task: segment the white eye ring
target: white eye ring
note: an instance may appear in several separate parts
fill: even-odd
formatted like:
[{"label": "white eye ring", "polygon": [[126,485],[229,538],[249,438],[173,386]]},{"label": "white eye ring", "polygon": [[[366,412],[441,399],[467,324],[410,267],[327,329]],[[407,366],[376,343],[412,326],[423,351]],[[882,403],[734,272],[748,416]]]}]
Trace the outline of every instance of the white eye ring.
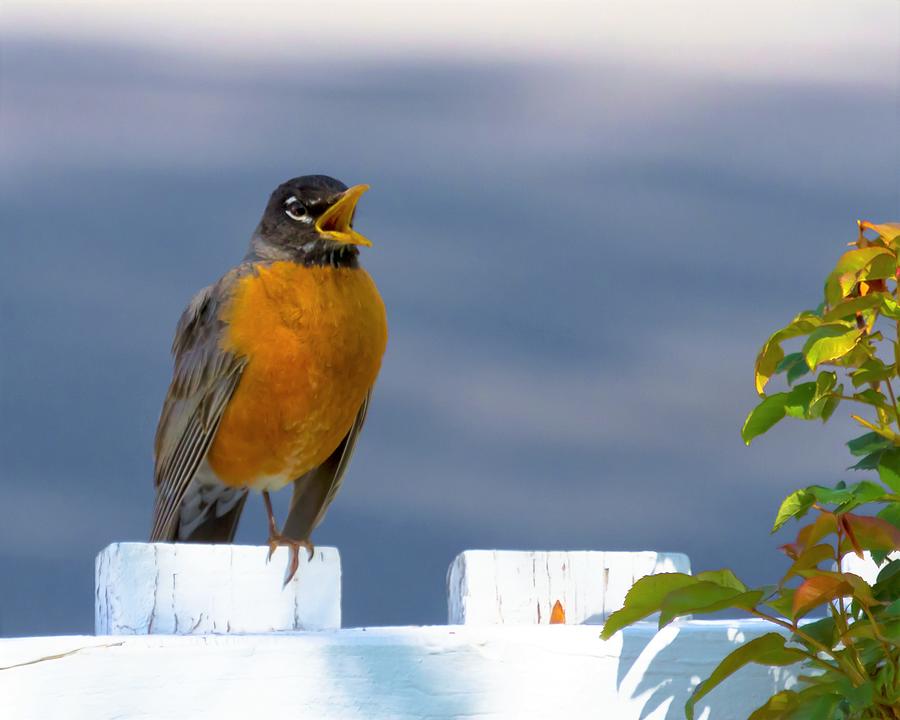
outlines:
[{"label": "white eye ring", "polygon": [[285,201],[285,213],[294,220],[308,222],[310,221],[306,208],[302,205],[296,197],[292,196]]}]

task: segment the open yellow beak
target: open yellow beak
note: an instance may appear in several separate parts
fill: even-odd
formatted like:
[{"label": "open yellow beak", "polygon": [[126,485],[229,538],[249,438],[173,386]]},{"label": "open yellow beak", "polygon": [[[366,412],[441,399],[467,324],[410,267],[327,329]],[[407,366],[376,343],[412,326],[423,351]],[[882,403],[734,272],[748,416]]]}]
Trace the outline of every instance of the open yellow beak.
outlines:
[{"label": "open yellow beak", "polygon": [[358,200],[369,189],[369,185],[361,184],[351,187],[343,193],[339,199],[320,216],[315,225],[316,229],[320,234],[342,243],[369,247],[373,244],[365,237],[350,226]]}]

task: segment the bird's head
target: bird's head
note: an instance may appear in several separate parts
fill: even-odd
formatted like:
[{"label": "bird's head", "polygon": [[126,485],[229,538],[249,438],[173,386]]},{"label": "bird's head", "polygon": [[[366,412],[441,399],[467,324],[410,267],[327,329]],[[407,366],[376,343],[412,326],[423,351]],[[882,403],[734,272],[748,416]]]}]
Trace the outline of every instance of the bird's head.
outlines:
[{"label": "bird's head", "polygon": [[352,227],[357,202],[369,185],[356,185],[349,188],[340,181],[324,175],[309,175],[291,179],[278,186],[272,194],[251,242],[250,255],[262,259],[288,259],[315,264],[340,264],[344,261],[351,261],[357,256],[357,246],[371,246],[371,242]]}]

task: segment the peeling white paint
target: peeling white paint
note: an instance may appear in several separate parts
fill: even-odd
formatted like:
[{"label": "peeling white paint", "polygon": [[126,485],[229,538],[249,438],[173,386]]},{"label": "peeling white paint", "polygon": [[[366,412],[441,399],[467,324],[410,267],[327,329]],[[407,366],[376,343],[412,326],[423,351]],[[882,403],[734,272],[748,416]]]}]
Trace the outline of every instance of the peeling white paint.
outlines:
[{"label": "peeling white paint", "polygon": [[291,582],[282,588],[288,561],[288,548],[278,548],[269,563],[267,559],[268,548],[258,546],[155,543],[117,543],[106,547],[97,557],[95,567],[95,631],[100,635],[261,633],[274,631],[335,629],[340,627],[341,575],[340,557],[336,548],[317,547],[312,560],[301,548],[299,569]]},{"label": "peeling white paint", "polygon": [[470,550],[457,555],[448,572],[448,623],[453,624],[548,624],[553,606],[557,600],[562,604],[569,624],[602,622],[610,613],[622,607],[625,595],[637,579],[646,575],[667,572],[690,573],[690,559],[682,553],[570,551],[549,552]]}]

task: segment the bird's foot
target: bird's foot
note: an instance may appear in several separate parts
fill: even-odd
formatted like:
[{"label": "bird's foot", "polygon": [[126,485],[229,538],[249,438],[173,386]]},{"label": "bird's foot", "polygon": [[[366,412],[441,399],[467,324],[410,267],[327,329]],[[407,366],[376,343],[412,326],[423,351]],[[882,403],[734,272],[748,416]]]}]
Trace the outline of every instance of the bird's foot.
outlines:
[{"label": "bird's foot", "polygon": [[268,541],[269,551],[267,561],[270,561],[276,549],[280,546],[285,546],[289,548],[290,558],[288,568],[284,582],[283,587],[287,585],[293,578],[299,567],[299,549],[302,547],[306,549],[308,554],[308,560],[312,560],[314,553],[314,544],[308,539],[298,540],[288,537],[276,532],[271,533]]}]

